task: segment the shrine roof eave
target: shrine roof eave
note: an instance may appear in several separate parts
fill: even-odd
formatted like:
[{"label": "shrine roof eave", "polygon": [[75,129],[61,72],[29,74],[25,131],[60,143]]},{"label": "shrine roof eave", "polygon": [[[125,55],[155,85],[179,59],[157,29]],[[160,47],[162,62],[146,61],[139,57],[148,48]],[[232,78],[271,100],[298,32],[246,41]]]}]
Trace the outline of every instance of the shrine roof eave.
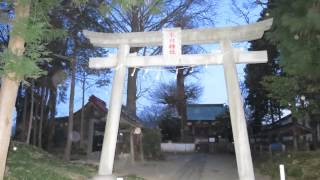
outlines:
[{"label": "shrine roof eave", "polygon": [[[233,42],[238,42],[249,41],[257,39],[260,39],[265,31],[270,29],[273,21],[273,18],[246,25],[237,26],[231,27],[213,28],[197,29],[188,29],[182,30],[181,35],[181,41],[182,45],[208,44],[217,43],[222,40],[229,40]],[[142,32],[118,33],[105,33],[95,32],[84,30],[83,33],[90,41],[94,46],[101,47],[113,47],[117,48],[121,44],[126,44],[131,47],[162,46],[162,32],[158,31]]]}]

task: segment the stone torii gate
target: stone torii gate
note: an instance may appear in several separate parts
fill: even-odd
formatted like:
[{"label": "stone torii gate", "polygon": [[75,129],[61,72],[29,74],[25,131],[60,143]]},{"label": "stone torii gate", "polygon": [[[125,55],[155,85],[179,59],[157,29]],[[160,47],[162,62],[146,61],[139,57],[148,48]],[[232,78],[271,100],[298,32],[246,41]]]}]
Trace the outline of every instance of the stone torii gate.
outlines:
[{"label": "stone torii gate", "polygon": [[[116,178],[112,174],[113,169],[115,152],[122,102],[122,96],[126,74],[126,68],[131,67],[171,66],[190,66],[214,64],[219,65],[223,64],[227,89],[228,99],[230,108],[231,120],[235,148],[239,179],[242,180],[255,180],[246,123],[237,74],[236,64],[267,63],[267,51],[243,52],[232,47],[232,43],[253,40],[261,38],[264,32],[270,28],[272,24],[272,19],[268,19],[257,23],[242,26],[222,28],[194,29],[182,30],[178,28],[168,29],[164,29],[163,32],[143,32],[121,33],[101,33],[84,31],[84,34],[94,46],[108,48],[118,48],[117,56],[111,57],[102,57],[90,58],[89,67],[98,69],[105,68],[115,68],[110,104],[102,150],[98,174],[95,179],[107,180]],[[221,53],[181,55],[181,45],[211,44],[220,42]],[[146,46],[163,46],[163,55],[159,56],[133,56],[129,54],[130,47],[144,47]]]}]

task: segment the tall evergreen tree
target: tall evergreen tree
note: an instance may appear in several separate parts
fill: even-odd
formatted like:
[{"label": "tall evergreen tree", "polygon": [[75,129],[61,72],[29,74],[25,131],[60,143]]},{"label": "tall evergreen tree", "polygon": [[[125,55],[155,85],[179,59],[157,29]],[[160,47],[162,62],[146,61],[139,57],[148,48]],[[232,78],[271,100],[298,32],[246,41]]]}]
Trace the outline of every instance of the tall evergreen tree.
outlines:
[{"label": "tall evergreen tree", "polygon": [[[0,110],[1,114],[0,119],[0,142],[1,146],[0,151],[0,179],[2,179],[5,168],[6,159],[10,140],[13,110],[20,82],[29,78],[35,78],[45,74],[45,68],[48,63],[46,60],[50,53],[46,47],[47,43],[62,36],[63,35],[62,31],[54,29],[49,19],[49,14],[52,13],[52,9],[60,5],[61,0],[44,0],[40,1],[32,0],[21,0],[13,1],[9,0],[4,3],[8,6],[7,16],[14,14],[13,20],[6,18],[10,24],[12,28],[8,45],[1,55],[0,68],[1,77],[0,106]],[[54,77],[52,76],[51,82],[55,88],[50,89],[50,94],[49,103],[53,110],[50,113],[51,120],[50,122],[51,126],[55,124],[53,120],[55,113],[55,108],[57,93],[56,82]],[[75,6],[80,6],[83,4],[90,3],[86,0],[71,0]],[[48,72],[49,76],[52,72]],[[49,130],[53,131],[51,127]]]},{"label": "tall evergreen tree", "polygon": [[0,141],[1,145],[0,152],[0,178],[2,179],[4,172],[6,159],[11,132],[13,110],[20,81],[27,77],[35,77],[43,74],[43,72],[38,65],[44,60],[41,57],[48,55],[48,53],[43,43],[56,38],[58,33],[53,33],[48,22],[48,17],[47,15],[51,8],[57,5],[57,1],[49,0],[42,1],[21,0],[17,1],[9,1],[8,3],[14,7],[14,12],[15,16],[12,22],[13,28],[11,32],[8,47],[1,55],[1,74],[2,76],[0,98],[0,111],[1,115],[0,120]]},{"label": "tall evergreen tree", "polygon": [[[52,24],[63,29],[67,32],[66,41],[58,41],[51,44],[52,51],[56,52],[55,57],[59,59],[66,59],[70,61],[72,58],[72,62],[67,62],[71,67],[70,73],[71,79],[70,88],[70,92],[69,105],[69,117],[67,142],[64,156],[65,160],[69,161],[72,147],[72,140],[70,135],[73,131],[73,110],[74,102],[71,102],[75,95],[74,91],[76,78],[76,75],[84,75],[84,78],[89,78],[86,76],[98,76],[103,73],[103,77],[110,73],[110,70],[95,71],[88,68],[88,61],[89,57],[100,56],[106,55],[107,51],[103,48],[96,48],[91,45],[87,39],[83,36],[82,31],[86,29],[97,31],[107,32],[108,30],[105,19],[101,14],[99,10],[100,3],[90,2],[77,6],[71,1],[65,1],[58,8],[54,9],[54,15],[52,14],[51,18]],[[82,145],[84,120],[81,117],[80,130],[80,140]],[[83,78],[80,83],[85,84]],[[62,43],[62,47],[67,47],[64,49],[60,49]],[[103,82],[109,82],[108,80]]]},{"label": "tall evergreen tree", "polygon": [[[280,62],[284,76],[278,77],[269,77],[267,87],[272,91],[271,95],[276,98],[280,99],[283,105],[288,106],[289,103],[295,106],[296,102],[297,96],[304,95],[308,97],[313,97],[315,94],[319,94],[320,84],[318,83],[320,78],[320,70],[319,72],[320,63],[319,59],[320,55],[320,35],[319,37],[320,25],[319,21],[320,15],[320,1],[316,0],[304,1],[294,0],[296,1],[281,0],[273,2],[273,9],[271,10],[271,14],[274,18],[274,23],[272,31],[269,34],[269,38],[277,47],[281,53],[280,56]],[[311,98],[309,100],[313,103]]]},{"label": "tall evergreen tree", "polygon": [[[279,53],[275,45],[272,44],[267,40],[265,34],[261,39],[252,41],[249,49],[257,51],[262,50],[267,50],[268,56],[268,62],[265,64],[252,64],[246,65],[245,70],[244,70],[246,74],[244,84],[247,89],[248,93],[247,97],[245,99],[245,103],[249,106],[250,112],[250,118],[252,121],[253,129],[253,133],[259,132],[262,123],[271,123],[281,118],[281,110],[279,102],[275,99],[268,96],[269,93],[263,85],[263,81],[266,77],[274,75],[279,75],[281,68],[280,70],[278,59]],[[268,9],[264,9],[261,15],[260,20],[265,18],[268,11]]]},{"label": "tall evergreen tree", "polygon": [[[279,100],[281,104],[291,110],[294,116],[301,116],[310,115],[312,118],[315,114],[319,114],[320,100],[319,102],[320,90],[320,34],[320,25],[319,21],[320,17],[320,0],[314,0],[304,1],[298,0],[278,0],[272,2],[271,16],[274,18],[274,22],[272,30],[269,34],[269,39],[276,45],[280,52],[280,62],[283,72],[282,76],[271,76],[265,80],[265,87],[271,92],[269,96]],[[319,121],[313,119],[312,121],[319,125]]]}]

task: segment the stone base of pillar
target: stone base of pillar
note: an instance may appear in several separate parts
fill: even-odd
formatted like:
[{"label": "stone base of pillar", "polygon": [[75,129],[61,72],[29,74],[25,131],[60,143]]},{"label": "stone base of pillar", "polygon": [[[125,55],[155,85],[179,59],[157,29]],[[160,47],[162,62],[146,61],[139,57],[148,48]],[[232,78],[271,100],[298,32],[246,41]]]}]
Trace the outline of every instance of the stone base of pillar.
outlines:
[{"label": "stone base of pillar", "polygon": [[117,180],[117,177],[112,175],[98,175],[94,177],[90,180]]}]

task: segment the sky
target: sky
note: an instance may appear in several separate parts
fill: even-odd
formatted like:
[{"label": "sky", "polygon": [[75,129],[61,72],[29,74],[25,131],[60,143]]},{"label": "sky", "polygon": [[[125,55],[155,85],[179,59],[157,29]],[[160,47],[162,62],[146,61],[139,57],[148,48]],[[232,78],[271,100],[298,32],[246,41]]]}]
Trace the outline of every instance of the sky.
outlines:
[{"label": "sky", "polygon": [[[196,78],[191,77],[190,81],[199,83],[203,88],[203,92],[198,102],[202,104],[228,104],[227,99],[225,80],[222,65],[209,65],[202,68],[201,72],[196,75]],[[216,23],[214,27],[225,27],[246,24],[243,18],[236,16],[231,9],[231,0],[219,1],[219,5],[217,11]],[[142,89],[147,88],[155,88],[159,82],[167,82],[175,79],[175,74],[169,73],[162,69],[153,69],[148,71],[144,70],[140,71],[139,78],[142,83],[141,85]],[[103,100],[109,105],[109,101],[112,83],[107,87],[93,87],[87,90],[85,99],[87,101],[92,94]],[[81,85],[77,83],[75,92],[75,111],[81,108],[82,95],[81,90]],[[57,107],[57,116],[68,116],[68,100],[64,103],[60,103]],[[144,107],[152,104],[147,95],[138,99],[137,104],[138,111],[141,111]],[[263,9],[259,6],[248,11],[251,22],[255,22],[259,17],[260,11]],[[241,64],[237,66],[239,81],[244,81],[244,70],[245,65]],[[217,45],[207,45],[203,47],[208,53],[217,49]],[[239,7],[245,8],[249,5],[245,3],[253,0],[237,0]],[[249,47],[249,43],[245,42],[233,45],[236,47],[245,49]],[[123,93],[123,104],[125,104],[126,89]]]}]

